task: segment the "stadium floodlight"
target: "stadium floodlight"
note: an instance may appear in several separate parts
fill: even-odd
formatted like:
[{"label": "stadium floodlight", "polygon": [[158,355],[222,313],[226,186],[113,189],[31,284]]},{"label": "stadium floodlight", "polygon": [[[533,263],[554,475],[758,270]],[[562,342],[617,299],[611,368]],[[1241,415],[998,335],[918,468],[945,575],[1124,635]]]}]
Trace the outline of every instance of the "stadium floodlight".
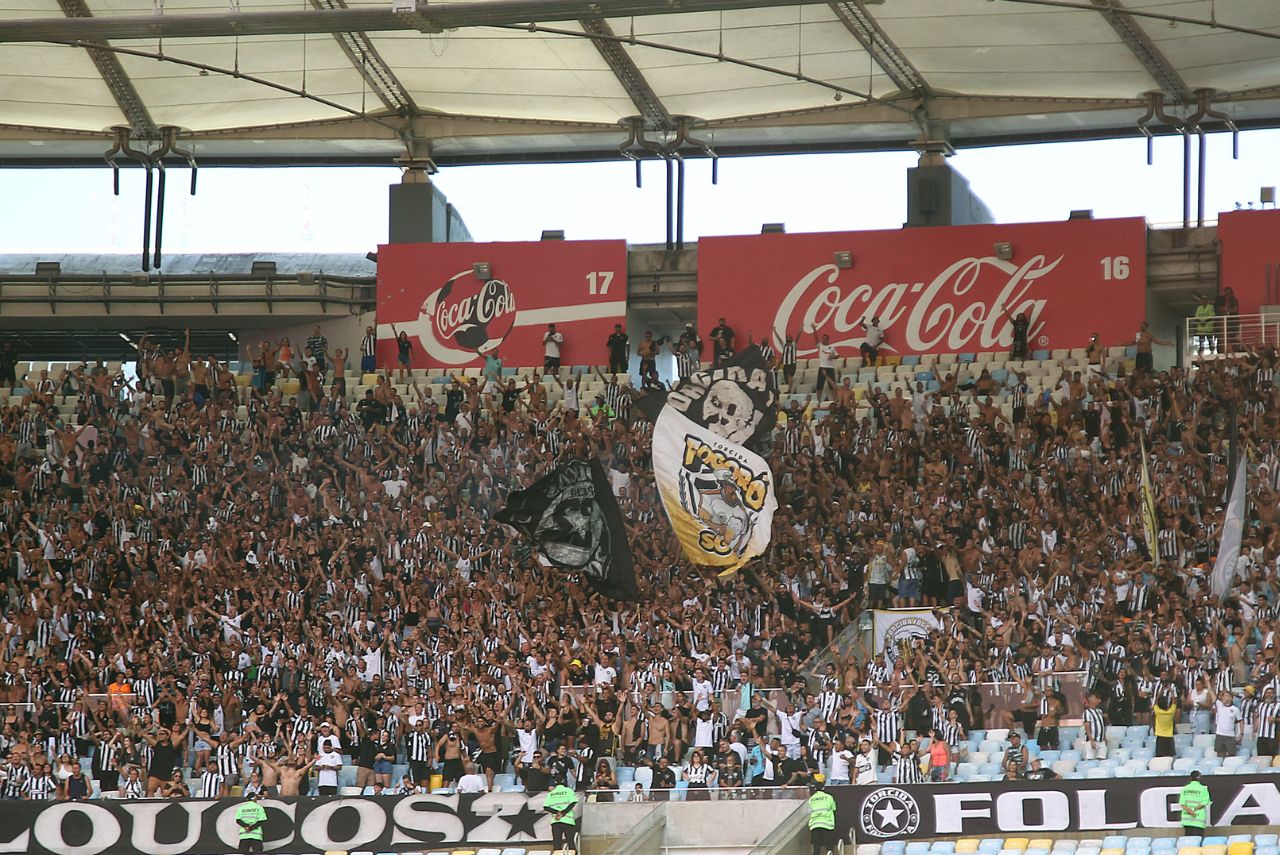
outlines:
[{"label": "stadium floodlight", "polygon": [[228,331],[228,336],[232,342],[238,343],[238,339],[236,333],[232,331]]},{"label": "stadium floodlight", "polygon": [[848,251],[836,251],[833,256],[835,265],[839,269],[851,269],[853,262],[852,252]]},{"label": "stadium floodlight", "polygon": [[60,275],[61,271],[61,266],[60,262],[54,261],[36,261],[35,270],[36,275],[54,277]]},{"label": "stadium floodlight", "polygon": [[492,271],[490,262],[475,262],[472,267],[475,277],[482,282],[486,282],[492,279]]},{"label": "stadium floodlight", "polygon": [[560,240],[565,240],[565,231],[556,229],[558,230],[543,230],[541,234],[541,241]]},{"label": "stadium floodlight", "polygon": [[997,258],[1003,260],[1011,260],[1014,255],[1013,245],[1009,242],[998,242],[993,245],[994,254]]},{"label": "stadium floodlight", "polygon": [[277,270],[276,262],[272,261],[253,261],[251,265],[251,273],[254,275],[263,275],[272,276],[276,274]]},{"label": "stadium floodlight", "polygon": [[375,264],[377,264],[378,260],[378,253],[370,251],[366,253],[366,259]]},{"label": "stadium floodlight", "polygon": [[764,223],[761,228],[761,234],[785,234],[786,230],[784,223]]},{"label": "stadium floodlight", "polygon": [[1273,186],[1260,188],[1260,204],[1264,206],[1270,204],[1273,208],[1276,204],[1276,188]]},{"label": "stadium floodlight", "polygon": [[1075,209],[1070,212],[1068,219],[1071,220],[1094,220],[1094,211],[1091,209]]}]

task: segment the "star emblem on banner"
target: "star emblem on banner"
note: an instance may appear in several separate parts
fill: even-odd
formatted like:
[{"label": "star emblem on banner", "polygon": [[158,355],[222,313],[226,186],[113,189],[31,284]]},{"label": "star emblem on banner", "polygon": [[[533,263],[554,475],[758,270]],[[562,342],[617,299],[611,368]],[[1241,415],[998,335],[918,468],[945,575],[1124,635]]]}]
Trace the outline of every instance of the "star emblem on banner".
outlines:
[{"label": "star emblem on banner", "polygon": [[910,835],[919,829],[921,818],[921,811],[915,798],[906,790],[895,787],[885,787],[873,791],[862,803],[859,818],[862,832],[873,837],[888,838]]},{"label": "star emblem on banner", "polygon": [[519,835],[523,835],[530,839],[536,839],[536,824],[543,815],[541,812],[532,809],[527,801],[521,805],[519,812],[500,814],[500,818],[511,826],[508,833],[507,840],[522,839]]}]

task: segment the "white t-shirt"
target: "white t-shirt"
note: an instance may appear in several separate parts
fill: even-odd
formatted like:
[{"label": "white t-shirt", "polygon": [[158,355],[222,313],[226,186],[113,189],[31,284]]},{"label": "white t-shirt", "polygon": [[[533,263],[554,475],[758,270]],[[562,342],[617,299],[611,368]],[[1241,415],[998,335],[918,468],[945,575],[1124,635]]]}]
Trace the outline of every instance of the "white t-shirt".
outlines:
[{"label": "white t-shirt", "polygon": [[850,776],[850,762],[854,757],[854,752],[847,749],[843,749],[838,751],[832,751],[831,758],[830,778],[840,780],[849,780]]},{"label": "white t-shirt", "polygon": [[459,779],[457,790],[460,793],[482,793],[487,792],[487,786],[485,776],[478,774],[472,773],[464,775]]},{"label": "white t-shirt", "polygon": [[872,347],[877,347],[884,342],[884,331],[879,325],[869,325],[866,330],[865,343]]},{"label": "white t-shirt", "polygon": [[836,354],[836,349],[834,345],[829,344],[819,343],[818,347],[819,365],[820,368],[834,368],[834,361]]},{"label": "white t-shirt", "polygon": [[692,683],[692,691],[695,709],[699,711],[709,709],[712,695],[714,691],[713,684],[708,680],[702,680],[700,681],[695,679]]},{"label": "white t-shirt", "polygon": [[1241,717],[1240,710],[1232,704],[1225,704],[1219,699],[1215,705],[1215,735],[1220,736],[1234,737],[1237,732],[1237,724]]},{"label": "white t-shirt", "polygon": [[714,722],[710,719],[704,720],[700,718],[695,718],[694,723],[695,729],[694,748],[709,748],[713,746],[714,742]]},{"label": "white t-shirt", "polygon": [[781,743],[785,746],[799,744],[800,740],[798,734],[800,727],[800,712],[789,714],[777,710],[776,715],[779,727],[779,736]]},{"label": "white t-shirt", "polygon": [[317,762],[317,767],[335,767],[333,768],[320,768],[318,772],[317,785],[321,787],[338,787],[338,769],[343,765],[341,755],[335,752],[329,751],[319,755]]},{"label": "white t-shirt", "polygon": [[557,332],[544,335],[544,356],[552,358],[559,358],[563,337],[562,333]]},{"label": "white t-shirt", "polygon": [[[579,410],[579,399],[578,390],[575,385],[567,385],[564,389],[564,396],[563,401],[565,410]],[[559,356],[558,352],[553,355]],[[547,353],[549,356],[554,354]]]},{"label": "white t-shirt", "polygon": [[854,759],[854,767],[856,774],[855,784],[861,785],[876,784],[876,775],[873,755],[869,754],[858,753]]}]

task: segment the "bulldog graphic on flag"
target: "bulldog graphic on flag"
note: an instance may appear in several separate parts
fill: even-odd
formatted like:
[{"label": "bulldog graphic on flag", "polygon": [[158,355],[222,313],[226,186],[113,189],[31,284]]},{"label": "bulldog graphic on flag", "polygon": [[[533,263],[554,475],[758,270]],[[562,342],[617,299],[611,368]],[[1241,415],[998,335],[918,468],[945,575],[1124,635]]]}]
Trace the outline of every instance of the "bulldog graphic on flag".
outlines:
[{"label": "bulldog graphic on flag", "polygon": [[655,479],[667,516],[687,558],[696,564],[720,567],[726,573],[737,569],[767,549],[771,535],[772,518],[777,506],[772,472],[763,457],[695,422],[672,407],[666,405],[657,419],[653,439],[653,456]]}]

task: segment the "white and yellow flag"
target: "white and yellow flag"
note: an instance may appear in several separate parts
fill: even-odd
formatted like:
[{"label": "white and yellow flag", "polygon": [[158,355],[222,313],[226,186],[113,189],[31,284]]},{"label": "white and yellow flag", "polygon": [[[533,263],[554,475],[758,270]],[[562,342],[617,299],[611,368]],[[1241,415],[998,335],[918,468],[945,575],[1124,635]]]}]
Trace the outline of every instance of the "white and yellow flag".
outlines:
[{"label": "white and yellow flag", "polygon": [[770,542],[772,522],[777,503],[772,472],[763,457],[693,421],[672,407],[665,406],[656,421],[653,434],[652,455],[656,484],[667,516],[687,558],[693,563],[719,567],[728,574],[764,552]]}]

